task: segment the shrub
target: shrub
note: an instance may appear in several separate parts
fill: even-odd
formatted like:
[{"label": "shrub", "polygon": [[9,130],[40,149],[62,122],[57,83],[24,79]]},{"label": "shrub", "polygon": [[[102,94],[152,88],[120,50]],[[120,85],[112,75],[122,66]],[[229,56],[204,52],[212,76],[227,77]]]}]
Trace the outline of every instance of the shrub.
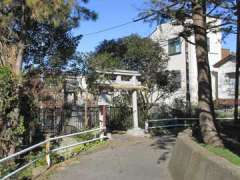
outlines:
[{"label": "shrub", "polygon": [[22,134],[23,134],[25,130],[24,125],[24,121],[23,116],[20,115],[19,102],[19,86],[17,77],[12,73],[8,67],[0,67],[0,140],[0,158],[7,155],[8,153],[12,153],[16,151],[16,149],[20,144],[22,141]]}]

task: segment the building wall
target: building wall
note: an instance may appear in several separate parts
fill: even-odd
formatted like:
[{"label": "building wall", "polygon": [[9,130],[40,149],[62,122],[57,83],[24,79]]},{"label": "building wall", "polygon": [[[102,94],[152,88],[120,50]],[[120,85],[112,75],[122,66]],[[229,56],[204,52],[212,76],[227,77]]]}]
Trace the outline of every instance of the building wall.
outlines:
[{"label": "building wall", "polygon": [[[198,77],[197,70],[197,66],[196,55],[195,46],[191,44],[189,44],[189,76],[190,80],[189,81],[190,87],[190,91],[191,103],[193,104],[197,104],[198,100],[198,83],[197,79]],[[188,39],[192,42],[195,42],[195,40],[194,36],[192,36]]]},{"label": "building wall", "polygon": [[[213,99],[216,99],[217,90],[216,83],[217,78],[213,75],[213,71],[217,71],[217,69],[213,67],[213,65],[222,59],[221,48],[221,32],[217,32],[219,33],[208,33],[209,42],[210,46],[208,55],[210,68],[211,72],[212,88]],[[194,45],[190,44],[189,45],[189,65],[190,73],[189,71],[190,77],[190,85],[191,99],[192,103],[196,104],[198,100],[198,91],[197,70],[196,50]],[[193,42],[195,42],[194,37],[193,35],[190,39]]]},{"label": "building wall", "polygon": [[[168,70],[181,70],[181,88],[169,99],[173,99],[177,97],[186,97],[186,60],[185,45],[186,41],[181,38],[181,54],[169,56]],[[156,29],[150,36],[151,39],[160,43],[160,44],[164,49],[168,55],[168,40],[179,36],[177,35],[184,29],[180,26],[174,26],[169,23],[163,24]],[[197,66],[195,46],[189,43],[188,44],[188,50],[189,68],[190,88],[191,104],[197,104],[198,100],[198,93],[197,70]],[[209,42],[210,46],[209,57],[210,70],[215,71],[216,69],[212,66],[221,59],[221,32],[216,33],[208,33]],[[213,96],[214,100],[216,97],[217,92],[215,83],[216,79],[215,76],[212,76],[212,80]],[[193,35],[188,39],[194,43],[195,39]],[[220,21],[215,22],[220,24]]]},{"label": "building wall", "polygon": [[[180,71],[181,75],[181,88],[175,92],[172,96],[167,99],[167,103],[171,103],[175,98],[182,98],[182,96],[185,96],[186,92],[186,70],[185,51],[185,47],[184,43],[185,43],[184,39],[181,38],[180,43],[181,41],[181,52],[182,53],[170,56],[169,55],[169,59],[167,69],[171,71],[174,70]],[[156,31],[151,34],[150,38],[154,40],[155,41],[159,42],[161,46],[164,50],[167,55],[168,53],[168,40],[171,39],[178,37],[178,34],[184,29],[180,26],[174,26],[174,29],[173,26],[170,24],[163,24],[156,29]]]},{"label": "building wall", "polygon": [[229,61],[227,62],[218,68],[218,78],[219,76],[218,84],[218,98],[221,99],[234,99],[234,86],[235,80],[234,76],[235,62],[233,61]]}]

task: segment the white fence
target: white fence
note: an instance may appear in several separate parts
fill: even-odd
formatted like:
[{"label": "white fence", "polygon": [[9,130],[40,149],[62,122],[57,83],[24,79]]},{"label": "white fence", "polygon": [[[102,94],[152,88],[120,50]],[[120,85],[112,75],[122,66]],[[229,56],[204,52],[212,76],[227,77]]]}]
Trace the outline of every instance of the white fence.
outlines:
[{"label": "white fence", "polygon": [[[107,136],[104,136],[104,128],[95,128],[97,129],[93,129],[85,131],[75,133],[71,134],[64,135],[51,138],[47,138],[47,139],[39,143],[27,148],[20,151],[16,153],[1,159],[0,160],[0,164],[15,158],[20,155],[22,155],[35,149],[40,147],[44,145],[45,147],[45,152],[44,156],[45,156],[48,167],[50,167],[51,163],[51,153],[56,152],[61,150],[88,143],[93,142],[98,140],[102,140],[107,138]],[[86,134],[92,132],[99,132],[100,137],[95,137],[92,139],[76,143],[67,146],[59,147],[58,147],[54,149],[50,149],[51,145],[51,142],[68,137],[69,137]],[[42,155],[35,158],[35,159],[20,167],[8,174],[3,176],[4,177],[0,177],[1,180],[3,180],[7,179],[33,164],[40,159],[44,157]]]},{"label": "white fence", "polygon": [[[200,119],[198,118],[168,118],[164,119],[152,119],[145,122],[145,132],[147,132],[152,129],[170,128],[184,127],[188,127],[195,123]],[[231,120],[235,119],[232,117],[228,117],[230,118],[215,118],[218,120]]]}]

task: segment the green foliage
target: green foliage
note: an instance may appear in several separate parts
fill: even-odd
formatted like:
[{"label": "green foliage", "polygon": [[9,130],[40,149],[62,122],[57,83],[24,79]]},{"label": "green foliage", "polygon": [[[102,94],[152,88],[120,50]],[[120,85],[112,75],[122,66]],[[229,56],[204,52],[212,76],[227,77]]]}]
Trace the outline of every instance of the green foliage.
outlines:
[{"label": "green foliage", "polygon": [[56,89],[56,91],[61,91],[63,88],[64,81],[64,77],[60,75],[56,74],[52,73],[54,74],[47,75],[45,76],[44,81],[44,86],[47,88]]},{"label": "green foliage", "polygon": [[[59,0],[48,1],[36,0],[17,1],[15,0],[5,0],[0,3],[0,9],[6,13],[2,14],[7,17],[10,16],[9,21],[5,21],[3,25],[7,26],[11,26],[13,21],[23,15],[35,22],[38,22],[47,24],[51,24],[57,26],[66,25],[72,27],[76,27],[81,19],[91,19],[95,20],[97,17],[96,13],[86,8],[83,4],[88,2],[84,0],[79,0],[82,2],[78,2],[74,0],[65,0],[67,1]],[[8,12],[6,8],[6,7],[8,7]],[[24,23],[29,23],[28,21]]]},{"label": "green foliage", "polygon": [[215,111],[216,117],[219,118],[228,118],[233,116],[233,109],[230,109],[226,111],[222,110],[223,111],[218,110],[220,111]]},{"label": "green foliage", "polygon": [[[10,153],[14,153],[22,144],[24,139],[26,145],[28,145],[29,132],[32,128],[32,124],[36,118],[36,105],[35,103],[38,99],[34,93],[32,87],[29,82],[32,78],[19,79],[12,72],[18,73],[21,69],[24,63],[24,69],[31,70],[37,68],[39,73],[45,70],[53,70],[59,72],[71,57],[74,53],[81,36],[72,37],[71,29],[78,27],[81,20],[95,20],[97,17],[96,13],[86,8],[85,5],[88,1],[84,0],[77,1],[73,0],[55,0],[51,1],[33,0],[4,0],[0,2],[0,10],[1,14],[0,21],[0,65],[12,65],[8,67],[0,67],[0,158]],[[21,66],[14,66],[19,62]],[[6,57],[2,55],[7,54]]]},{"label": "green foliage", "polygon": [[115,40],[103,41],[96,49],[95,53],[91,56],[90,61],[90,66],[94,69],[98,68],[101,69],[120,69],[137,70],[143,73],[143,71],[149,75],[150,73],[150,68],[154,72],[158,72],[166,68],[168,58],[163,52],[163,50],[158,43],[153,42],[150,38],[142,38],[137,35],[132,35],[127,37]]},{"label": "green foliage", "polygon": [[[107,142],[103,141],[99,141],[101,140],[85,144],[79,145],[71,149],[71,154],[69,158],[73,158],[79,155],[80,153],[88,151],[94,150],[101,145],[105,144]],[[44,157],[44,156],[37,161],[31,166],[24,170],[20,173],[17,175],[20,179],[24,178],[28,178],[32,177],[32,172],[37,169],[40,169],[47,166],[46,161]],[[51,164],[54,165],[60,163],[65,160],[60,154],[56,153],[51,153],[50,158],[51,156]],[[37,157],[36,156],[29,154],[26,159],[33,160]],[[44,155],[44,152],[40,153],[38,154],[40,155]],[[10,172],[10,169],[7,171]]]},{"label": "green foliage", "polygon": [[230,162],[238,166],[240,166],[240,157],[233,153],[229,150],[224,148],[220,148],[214,147],[210,145],[202,145],[207,149],[209,149],[207,150],[215,154],[216,155],[224,158]]},{"label": "green foliage", "polygon": [[87,133],[75,136],[73,137],[79,142],[80,142],[92,139],[96,136],[96,133],[94,132],[89,132],[91,133]]},{"label": "green foliage", "polygon": [[0,139],[0,157],[2,157],[8,153],[9,151],[13,151],[14,152],[16,147],[19,146],[22,141],[22,136],[25,130],[23,116],[20,115],[20,111],[18,107],[19,106],[18,91],[19,87],[18,86],[18,82],[17,78],[16,78],[8,67],[0,67]]},{"label": "green foliage", "polygon": [[184,99],[185,98],[175,98],[172,102],[171,104],[162,103],[157,105],[158,106],[154,106],[153,110],[152,110],[150,115],[150,119],[154,119],[169,118],[177,118],[190,117],[188,118],[194,117],[198,117],[198,111],[197,106],[192,106],[191,110],[191,114],[190,116],[186,110],[186,103]]},{"label": "green foliage", "polygon": [[[143,125],[145,120],[148,119],[148,113],[154,103],[160,99],[168,96],[177,89],[176,87],[176,83],[174,83],[174,77],[171,72],[167,71],[166,70],[168,59],[167,55],[164,52],[159,43],[155,42],[148,38],[142,38],[139,36],[134,34],[129,36],[115,40],[104,40],[96,49],[94,53],[90,55],[89,60],[90,74],[89,72],[88,82],[94,91],[98,90],[95,84],[95,79],[106,81],[112,77],[102,77],[95,73],[96,70],[112,70],[116,69],[135,70],[139,71],[141,74],[140,80],[145,89],[139,92],[139,107],[142,114],[142,118],[141,124]],[[149,101],[154,93],[156,97],[153,101]]]},{"label": "green foliage", "polygon": [[[45,158],[45,154],[44,150],[37,153],[31,153],[29,154],[24,158],[26,162],[29,162],[35,160],[36,158],[40,158],[36,162],[19,173],[15,176],[21,179],[27,178],[27,179],[32,177],[33,171],[35,171],[38,169],[44,169],[44,166],[45,168],[47,164]],[[67,158],[73,158],[79,155],[80,153],[88,151],[94,150],[101,145],[105,144],[106,142],[107,141],[102,141],[98,140],[100,141],[96,141],[80,145],[77,146],[72,149],[71,150],[71,155]],[[55,165],[65,160],[60,154],[56,153],[51,153],[50,158],[51,156],[51,165]],[[0,166],[1,173],[0,176],[5,175],[11,172],[17,168],[17,165],[1,166],[2,164]],[[86,136],[82,135],[77,138],[80,141],[87,140],[93,136],[94,136],[94,133],[88,133]]]},{"label": "green foliage", "polygon": [[75,156],[79,154],[80,153],[96,149],[99,145],[102,145],[106,143],[106,141],[102,141],[98,140],[98,141],[93,142],[80,145],[76,146],[72,151],[73,156]]},{"label": "green foliage", "polygon": [[91,62],[91,66],[92,68],[97,67],[97,69],[114,69],[120,65],[119,62],[119,60],[111,55],[111,54],[104,52],[105,53],[97,54],[96,55],[91,57],[89,61]]},{"label": "green foliage", "polygon": [[127,96],[125,95],[120,95],[122,96],[117,96],[113,98],[113,106],[109,108],[110,112],[109,113],[111,117],[107,118],[109,119],[108,126],[107,128],[111,131],[117,130],[120,131],[125,131],[128,129],[132,128],[132,109],[133,108],[129,107],[129,100]]},{"label": "green foliage", "polygon": [[8,67],[0,67],[0,108],[3,114],[11,105],[12,104],[16,101],[16,96],[13,91],[16,85],[15,82],[15,78]]},{"label": "green foliage", "polygon": [[27,145],[34,142],[29,141],[31,138],[29,132],[33,128],[32,126],[36,118],[37,111],[36,106],[30,84],[28,84],[28,79],[22,81],[11,72],[10,68],[6,67],[0,67],[0,148],[0,157],[5,156],[11,149],[12,153],[16,151],[22,144]]},{"label": "green foliage", "polygon": [[16,166],[15,164],[11,162],[12,163],[1,163],[0,166],[0,177],[1,177],[15,170]]},{"label": "green foliage", "polygon": [[[38,155],[31,153],[25,158],[27,161],[28,162],[35,160],[37,158],[39,158],[36,162],[22,171],[16,175],[19,179],[28,179],[32,178],[33,172],[34,171],[36,172],[38,170],[44,169],[48,166],[47,165],[45,158],[45,152],[43,151],[41,152],[39,152]],[[63,161],[62,156],[56,153],[51,153],[51,164],[54,165],[59,163]]]},{"label": "green foliage", "polygon": [[171,84],[171,74],[166,72],[166,70],[168,59],[167,55],[163,51],[159,44],[155,42],[148,38],[142,38],[137,35],[132,35],[127,37],[116,40],[104,41],[96,48],[96,51],[90,59],[90,66],[93,69],[117,69],[136,70],[142,73],[140,80],[147,89],[148,92],[152,92],[157,85],[158,89],[162,89],[166,93],[174,90],[174,88],[168,88]]},{"label": "green foliage", "polygon": [[25,132],[24,121],[23,117],[20,117],[18,126],[17,127],[13,132],[13,134],[17,136],[17,135],[21,135]]},{"label": "green foliage", "polygon": [[[19,59],[21,64],[24,64],[24,69],[37,68],[41,70],[50,69],[59,70],[70,61],[82,36],[73,36],[71,32],[74,28],[78,27],[81,20],[96,20],[97,16],[95,12],[88,9],[85,5],[89,1],[83,0],[54,0],[50,1],[34,0],[18,1],[20,0],[6,0],[0,3],[0,10],[1,14],[0,21],[1,28],[0,33],[0,43],[4,45],[8,48],[1,48],[0,54],[7,54],[10,48],[15,47],[14,53],[23,58]],[[9,64],[16,65],[16,56],[9,58],[7,55],[4,60],[4,64]],[[14,68],[20,71],[22,66],[18,67],[12,66]],[[21,49],[22,54],[16,54],[21,52],[17,49]]]},{"label": "green foliage", "polygon": [[36,153],[31,153],[26,156],[25,155],[25,159],[26,163],[34,160],[37,158],[39,158],[39,160],[38,160],[30,166],[25,169],[24,170],[19,172],[16,176],[20,179],[27,179],[31,177],[32,175],[32,170],[33,172],[34,168],[43,167],[47,165],[46,161],[44,157],[45,157],[45,153],[44,151],[40,151],[37,156]]}]

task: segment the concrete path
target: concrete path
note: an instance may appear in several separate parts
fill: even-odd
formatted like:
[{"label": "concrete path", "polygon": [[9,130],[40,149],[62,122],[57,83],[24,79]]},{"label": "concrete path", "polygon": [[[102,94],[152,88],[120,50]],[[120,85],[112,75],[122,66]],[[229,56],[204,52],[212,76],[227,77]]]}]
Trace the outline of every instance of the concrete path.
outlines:
[{"label": "concrete path", "polygon": [[55,172],[49,179],[56,180],[75,180],[79,179],[84,180],[171,180],[167,166],[170,156],[170,152],[175,141],[175,136],[164,136],[156,138],[140,138],[132,137],[125,135],[114,135],[112,141],[108,144],[107,148],[91,153],[87,155],[83,155],[80,159],[78,163],[73,164],[63,168]]}]

